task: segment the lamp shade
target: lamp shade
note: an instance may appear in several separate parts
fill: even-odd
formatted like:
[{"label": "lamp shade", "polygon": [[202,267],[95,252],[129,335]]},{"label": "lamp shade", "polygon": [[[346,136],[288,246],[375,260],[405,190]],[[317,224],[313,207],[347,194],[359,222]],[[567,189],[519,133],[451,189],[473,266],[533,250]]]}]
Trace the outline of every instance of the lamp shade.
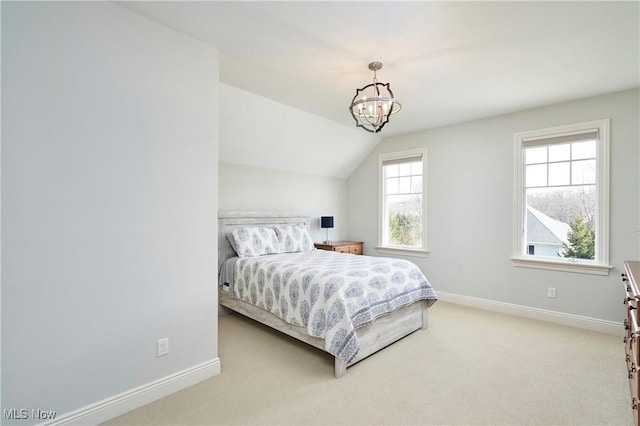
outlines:
[{"label": "lamp shade", "polygon": [[333,228],[334,226],[334,217],[332,216],[322,216],[321,219],[321,228]]}]

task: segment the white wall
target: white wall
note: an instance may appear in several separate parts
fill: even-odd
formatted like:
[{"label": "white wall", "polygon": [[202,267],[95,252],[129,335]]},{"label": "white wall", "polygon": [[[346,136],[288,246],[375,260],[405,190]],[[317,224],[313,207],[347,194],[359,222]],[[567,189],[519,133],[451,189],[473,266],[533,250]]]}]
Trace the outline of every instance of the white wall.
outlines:
[{"label": "white wall", "polygon": [[[110,2],[2,2],[2,409],[57,410],[59,420],[71,412],[200,365],[217,361],[216,233],[218,140],[218,50],[142,18]],[[170,355],[156,358],[156,339],[170,338]],[[3,424],[32,424],[34,420],[2,421]]]},{"label": "white wall", "polygon": [[[426,258],[411,258],[421,267],[436,289],[444,292],[611,321],[621,322],[623,316],[620,274],[624,260],[640,259],[640,240],[639,113],[639,90],[631,90],[450,126],[384,139],[348,180],[349,209],[349,238],[365,239],[365,254],[377,254],[373,248],[377,239],[377,192],[377,154],[428,146],[428,245],[431,251]],[[610,264],[615,267],[607,277],[513,267],[510,258],[512,254],[513,164],[513,134],[517,132],[611,117]],[[547,287],[557,287],[557,299],[547,299]]]},{"label": "white wall", "polygon": [[357,129],[332,122],[320,117],[262,97],[226,84],[220,84],[220,100],[221,104],[220,121],[219,208],[223,210],[276,210],[295,211],[307,214],[311,217],[311,233],[315,241],[324,241],[327,232],[319,227],[319,216],[328,215],[335,217],[335,228],[329,231],[329,238],[333,240],[345,239],[348,235],[347,220],[347,177],[376,145],[380,138]]},{"label": "white wall", "polygon": [[261,168],[221,162],[219,166],[219,205],[221,210],[275,210],[296,211],[308,214],[311,218],[311,235],[317,243],[326,239],[326,231],[318,226],[320,216],[334,216],[335,228],[329,230],[329,239],[334,240],[347,239],[347,181],[343,179],[331,178],[320,176]]}]

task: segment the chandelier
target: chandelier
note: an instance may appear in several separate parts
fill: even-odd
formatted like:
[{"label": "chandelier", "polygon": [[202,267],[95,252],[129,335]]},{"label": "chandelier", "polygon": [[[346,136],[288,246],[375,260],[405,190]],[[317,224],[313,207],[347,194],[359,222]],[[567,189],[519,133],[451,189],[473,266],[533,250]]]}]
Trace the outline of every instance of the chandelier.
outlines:
[{"label": "chandelier", "polygon": [[373,83],[367,85],[360,89],[356,89],[356,93],[349,108],[357,127],[361,127],[365,130],[374,133],[380,132],[383,127],[389,120],[390,115],[397,113],[401,108],[399,101],[395,99],[389,83],[384,84],[377,81],[376,71],[381,69],[383,65],[381,62],[371,62],[368,67],[374,74],[373,79]]}]

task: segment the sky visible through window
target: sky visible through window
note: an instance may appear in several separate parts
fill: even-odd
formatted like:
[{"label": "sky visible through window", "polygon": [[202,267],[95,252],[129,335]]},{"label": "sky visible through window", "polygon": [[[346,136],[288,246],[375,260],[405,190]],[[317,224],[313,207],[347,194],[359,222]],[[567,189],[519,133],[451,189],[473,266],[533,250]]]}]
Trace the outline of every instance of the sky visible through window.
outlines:
[{"label": "sky visible through window", "polygon": [[525,148],[525,180],[527,188],[588,185],[596,184],[596,140],[589,141]]}]

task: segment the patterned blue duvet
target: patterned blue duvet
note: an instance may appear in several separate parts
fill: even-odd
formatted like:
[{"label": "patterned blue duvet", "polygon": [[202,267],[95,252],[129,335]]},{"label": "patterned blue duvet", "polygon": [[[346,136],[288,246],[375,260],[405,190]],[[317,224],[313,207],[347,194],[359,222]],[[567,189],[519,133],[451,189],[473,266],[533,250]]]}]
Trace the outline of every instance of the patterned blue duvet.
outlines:
[{"label": "patterned blue duvet", "polygon": [[305,327],[309,335],[324,339],[326,351],[348,364],[357,354],[360,347],[354,330],[370,323],[375,319],[419,300],[427,300],[428,307],[437,300],[435,292],[425,277],[416,265],[406,260],[345,254],[320,250],[302,252],[277,254],[255,257],[234,258],[229,286],[229,296],[243,300],[272,313],[290,324]]}]

